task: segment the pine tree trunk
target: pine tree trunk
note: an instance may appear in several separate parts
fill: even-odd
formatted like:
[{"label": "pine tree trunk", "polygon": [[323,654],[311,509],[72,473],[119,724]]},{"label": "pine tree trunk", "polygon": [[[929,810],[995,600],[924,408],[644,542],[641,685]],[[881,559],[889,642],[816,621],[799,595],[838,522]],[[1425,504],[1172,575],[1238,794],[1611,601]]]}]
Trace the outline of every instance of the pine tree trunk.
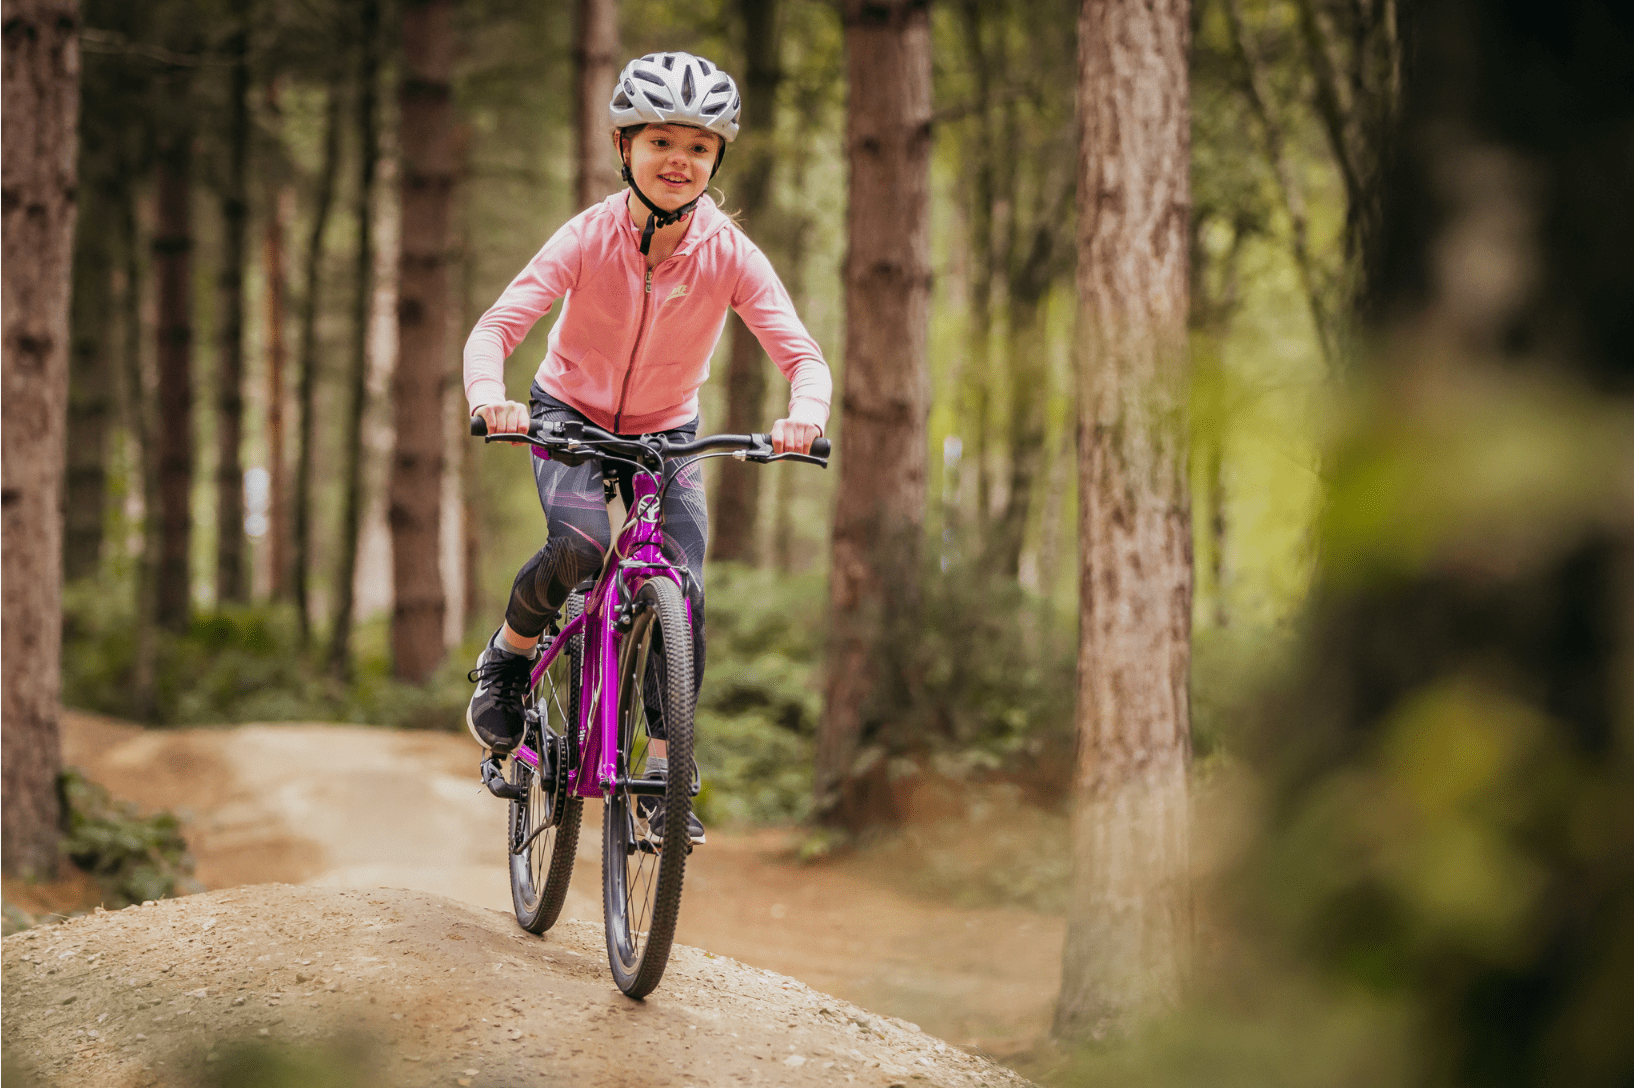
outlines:
[{"label": "pine tree trunk", "polygon": [[865,775],[855,766],[861,745],[874,739],[886,724],[887,700],[901,686],[890,645],[890,629],[910,620],[917,606],[917,572],[926,496],[927,341],[930,286],[929,247],[929,156],[931,144],[931,61],[928,6],[921,0],[847,0],[844,11],[849,93],[847,144],[850,167],[847,220],[849,249],[845,269],[847,327],[841,423],[840,479],[832,533],[830,642],[825,717],[819,733],[815,785],[815,808],[823,821],[855,830],[893,814],[880,761]]},{"label": "pine tree trunk", "polygon": [[368,346],[374,288],[373,202],[379,155],[376,101],[380,49],[379,0],[361,0],[358,7],[358,91],[356,120],[359,144],[358,181],[355,209],[358,236],[354,270],[354,290],[348,409],[342,453],[343,506],[338,541],[339,555],[335,577],[333,617],[328,659],[330,671],[340,677],[349,671],[355,600],[355,581],[363,502],[363,427],[367,398]]},{"label": "pine tree trunk", "polygon": [[444,389],[450,377],[447,328],[452,307],[449,267],[450,224],[456,169],[455,118],[450,81],[453,53],[452,0],[409,0],[402,13],[403,79],[401,90],[401,242],[398,309],[399,355],[393,378],[395,449],[391,480],[389,520],[392,543],[394,599],[392,638],[395,676],[413,682],[423,681],[443,658],[446,600],[440,565],[442,482],[445,459]]},{"label": "pine tree trunk", "polygon": [[974,472],[973,505],[967,527],[976,541],[987,541],[990,496],[988,420],[991,396],[991,342],[993,322],[993,287],[998,275],[994,230],[994,206],[998,196],[997,157],[1004,153],[992,120],[992,87],[995,63],[984,40],[984,13],[994,11],[980,0],[960,0],[960,22],[975,88],[976,153],[970,166],[972,181],[968,205],[969,264],[967,276],[968,329],[966,335],[966,358],[958,379],[959,425],[965,433],[960,466],[969,465]]},{"label": "pine tree trunk", "polygon": [[129,716],[143,722],[156,718],[157,588],[161,543],[159,511],[161,506],[155,419],[155,385],[143,358],[143,311],[141,245],[137,205],[140,197],[134,186],[122,195],[119,226],[125,284],[120,302],[122,388],[124,395],[125,422],[136,450],[144,514],[134,590],[133,662]]},{"label": "pine tree trunk", "polygon": [[298,381],[299,425],[296,472],[292,502],[293,528],[292,584],[296,601],[302,646],[310,646],[312,639],[312,618],[309,582],[312,565],[312,479],[316,423],[316,396],[319,361],[317,327],[322,301],[324,238],[332,211],[340,161],[340,145],[344,96],[341,71],[332,72],[325,112],[323,157],[318,177],[306,256],[305,284],[300,333],[300,369]]},{"label": "pine tree trunk", "polygon": [[[736,191],[742,226],[752,232],[763,220],[771,205],[777,94],[781,80],[778,26],[778,0],[737,0],[744,29],[746,72],[740,133],[733,149],[737,165]],[[711,558],[753,563],[757,558],[761,471],[755,466],[722,460],[711,519]],[[758,341],[735,312],[731,317],[731,341],[726,384],[726,432],[749,433],[766,430],[767,361]]]},{"label": "pine tree trunk", "polygon": [[228,160],[221,199],[223,227],[222,265],[218,277],[219,317],[217,379],[217,522],[216,595],[218,603],[243,603],[248,597],[244,516],[242,449],[244,395],[244,267],[248,244],[248,179],[250,74],[247,60],[248,30],[241,27],[230,36],[225,51],[233,60],[229,81],[227,148]]},{"label": "pine tree trunk", "polygon": [[3,95],[6,113],[0,157],[0,184],[3,188],[3,262],[0,266],[3,324],[0,406],[3,536],[3,619],[0,623],[3,701],[0,806],[0,857],[7,875],[54,876],[62,814],[58,790],[62,545],[60,511],[68,399],[69,313],[75,212],[79,10],[73,0],[4,0]]},{"label": "pine tree trunk", "polygon": [[287,599],[291,589],[290,484],[288,468],[285,408],[287,377],[285,236],[293,191],[280,182],[270,187],[263,241],[266,317],[267,388],[267,453],[270,479],[268,521],[270,594],[275,601]]},{"label": "pine tree trunk", "polygon": [[1177,1001],[1187,974],[1191,926],[1188,870],[1189,646],[1192,576],[1185,442],[1189,106],[1188,83],[1189,21],[1185,0],[1139,5],[1118,0],[1085,0],[1080,15],[1079,311],[1080,649],[1078,672],[1078,746],[1072,831],[1076,864],[1055,1032],[1068,1037],[1117,1034],[1140,1012]]},{"label": "pine tree trunk", "polygon": [[1034,508],[1034,493],[1044,471],[1045,413],[1049,394],[1050,374],[1045,306],[1052,283],[1053,242],[1059,223],[1051,216],[1041,216],[1022,265],[1011,277],[1008,381],[1011,387],[1009,429],[1010,470],[1004,509],[991,529],[992,568],[1011,579],[1018,577],[1021,557]]},{"label": "pine tree trunk", "polygon": [[577,91],[576,120],[577,159],[576,190],[578,207],[582,209],[619,190],[622,184],[610,139],[609,105],[617,78],[619,45],[618,0],[578,0],[574,48],[575,78]]},{"label": "pine tree trunk", "polygon": [[[192,132],[179,118],[160,138],[155,157],[156,224],[152,242],[157,298],[157,454],[160,494],[160,549],[156,590],[156,618],[161,627],[174,631],[186,629],[190,613],[189,555],[191,544],[191,490],[194,461],[192,426],[191,200]],[[179,112],[185,110],[186,76],[172,72],[169,100]]]},{"label": "pine tree trunk", "polygon": [[97,574],[103,536],[107,438],[113,403],[112,277],[111,202],[106,189],[82,185],[73,259],[72,339],[70,351],[66,462],[63,510],[63,578],[67,582]]}]

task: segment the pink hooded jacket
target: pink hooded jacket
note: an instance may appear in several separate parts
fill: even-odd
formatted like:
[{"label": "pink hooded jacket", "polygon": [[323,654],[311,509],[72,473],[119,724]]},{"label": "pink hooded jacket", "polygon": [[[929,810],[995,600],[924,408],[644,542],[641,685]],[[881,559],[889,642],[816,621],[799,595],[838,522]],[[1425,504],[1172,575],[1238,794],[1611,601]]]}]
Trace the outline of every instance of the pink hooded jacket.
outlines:
[{"label": "pink hooded jacket", "polygon": [[559,297],[565,300],[535,379],[546,392],[615,434],[652,433],[685,424],[698,414],[698,390],[709,374],[711,356],[721,336],[728,307],[736,310],[792,386],[788,418],[825,427],[833,388],[829,369],[765,255],[704,195],[673,255],[648,272],[623,191],[587,209],[561,227],[477,323],[463,349],[465,390],[471,409],[506,400],[503,361]]}]

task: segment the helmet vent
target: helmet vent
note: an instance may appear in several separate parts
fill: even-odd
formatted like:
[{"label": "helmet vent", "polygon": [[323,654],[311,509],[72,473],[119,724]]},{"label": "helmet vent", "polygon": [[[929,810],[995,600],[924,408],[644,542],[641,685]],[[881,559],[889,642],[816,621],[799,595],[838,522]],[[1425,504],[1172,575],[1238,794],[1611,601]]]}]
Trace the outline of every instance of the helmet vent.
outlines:
[{"label": "helmet vent", "polygon": [[664,79],[649,72],[638,70],[632,74],[637,78],[661,87],[664,86]]},{"label": "helmet vent", "polygon": [[707,76],[713,71],[711,64],[702,58],[698,58],[698,64],[702,75]]},{"label": "helmet vent", "polygon": [[695,98],[695,90],[692,71],[689,66],[685,73],[681,90],[681,96],[684,103],[690,106]]},{"label": "helmet vent", "polygon": [[665,54],[661,63],[666,70],[673,70],[673,67],[675,58],[673,54]]},{"label": "helmet vent", "polygon": [[614,109],[623,110],[631,109],[631,103],[625,92],[621,89],[614,99],[612,104]]},{"label": "helmet vent", "polygon": [[674,109],[674,103],[667,95],[663,95],[656,92],[648,92],[647,97],[650,102],[662,109],[670,110]]},{"label": "helmet vent", "polygon": [[730,81],[722,81],[715,84],[708,93],[713,94],[723,92],[728,90],[732,87]]}]

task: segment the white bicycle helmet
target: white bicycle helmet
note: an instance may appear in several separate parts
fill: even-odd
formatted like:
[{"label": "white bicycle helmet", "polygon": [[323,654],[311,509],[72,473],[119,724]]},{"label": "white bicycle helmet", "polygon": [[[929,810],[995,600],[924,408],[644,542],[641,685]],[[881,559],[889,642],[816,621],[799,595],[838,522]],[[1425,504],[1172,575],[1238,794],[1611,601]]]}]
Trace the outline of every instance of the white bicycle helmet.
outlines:
[{"label": "white bicycle helmet", "polygon": [[[733,78],[707,60],[684,52],[653,53],[629,62],[623,70],[610,105],[610,117],[615,134],[631,126],[650,124],[680,124],[704,129],[723,137],[711,175],[718,171],[724,158],[725,144],[734,140],[739,128],[741,99]],[[678,222],[693,210],[699,197],[668,212],[658,206],[636,185],[627,158],[622,167],[622,178],[650,213],[640,238],[640,253],[647,255],[655,230]]]},{"label": "white bicycle helmet", "polygon": [[610,119],[615,130],[642,124],[685,124],[719,134],[727,143],[733,141],[739,129],[741,99],[734,79],[707,60],[685,52],[664,52],[639,57],[625,66],[610,104]]}]

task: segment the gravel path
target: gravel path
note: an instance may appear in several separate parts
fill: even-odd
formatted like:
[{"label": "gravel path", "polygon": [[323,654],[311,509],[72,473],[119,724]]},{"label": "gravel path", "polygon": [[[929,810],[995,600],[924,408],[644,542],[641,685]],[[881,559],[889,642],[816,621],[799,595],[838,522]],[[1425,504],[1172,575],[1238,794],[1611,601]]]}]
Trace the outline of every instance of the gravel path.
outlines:
[{"label": "gravel path", "polygon": [[508,914],[419,891],[260,884],[87,916],[9,936],[3,941],[4,1041],[7,1082],[114,1088],[231,1083],[230,1070],[257,1046],[302,1050],[358,1072],[346,1084],[493,1086],[856,1085],[965,1088],[1026,1085],[1016,1073],[943,1042],[900,1020],[878,1016],[789,978],[687,946],[677,946],[661,988],[643,1002],[629,1001],[610,982],[600,924],[566,920],[541,938],[522,933]]}]

